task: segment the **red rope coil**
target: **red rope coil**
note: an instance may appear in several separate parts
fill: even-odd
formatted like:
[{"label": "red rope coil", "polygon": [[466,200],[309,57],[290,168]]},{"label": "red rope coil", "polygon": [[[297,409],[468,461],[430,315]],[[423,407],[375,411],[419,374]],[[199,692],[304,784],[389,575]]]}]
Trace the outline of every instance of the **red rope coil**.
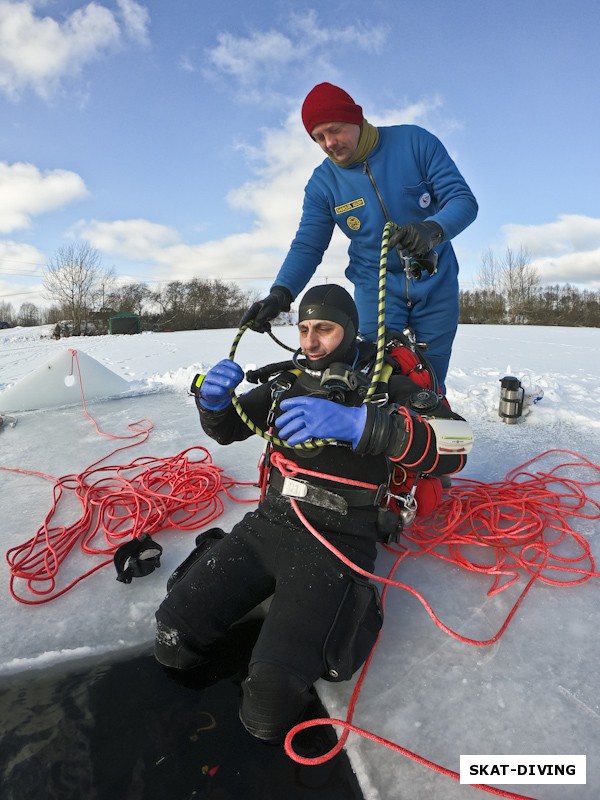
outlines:
[{"label": "red rope coil", "polygon": [[[366,572],[347,559],[311,526],[295,500],[291,501],[299,517],[310,532],[339,558],[359,574],[384,584],[382,602],[391,586],[404,589],[417,598],[437,625],[448,634],[465,643],[478,646],[490,645],[498,640],[507,627],[524,598],[537,580],[560,587],[579,585],[593,577],[599,577],[588,541],[572,527],[571,519],[599,520],[600,503],[585,491],[600,486],[600,467],[582,455],[566,450],[555,449],[543,453],[509,472],[504,481],[488,484],[466,479],[455,479],[455,485],[433,515],[417,519],[403,534],[407,546],[387,547],[398,556],[386,578]],[[428,554],[472,571],[490,575],[494,579],[487,595],[493,595],[506,589],[525,576],[527,582],[497,633],[486,641],[464,637],[443,624],[421,594],[392,578],[403,559]],[[289,731],[284,742],[287,755],[299,763],[311,765],[321,764],[335,756],[343,748],[350,731],[370,739],[456,780],[460,779],[459,774],[424,758],[388,740],[352,724],[356,703],[377,647],[378,639],[361,671],[352,694],[345,721],[331,718],[301,722]],[[342,727],[343,731],[337,743],[329,752],[314,758],[301,757],[293,749],[292,742],[297,733],[306,728],[324,724]],[[532,798],[485,784],[478,784],[473,787],[514,800],[532,800]],[[564,454],[570,458],[544,472],[532,473],[528,468],[535,464]],[[472,547],[493,556],[488,563],[470,557],[466,551]],[[589,480],[575,480],[568,473],[574,469],[589,473]]]},{"label": "red rope coil", "polygon": [[[140,457],[128,465],[100,466],[95,465],[78,475],[69,475],[56,479],[46,475],[41,476],[53,482],[53,503],[43,523],[30,540],[7,551],[6,556],[10,571],[10,593],[19,602],[32,605],[43,603],[62,595],[80,581],[112,562],[112,555],[122,543],[146,533],[153,535],[168,529],[195,530],[207,525],[223,512],[222,493],[237,502],[256,502],[255,498],[239,499],[231,492],[235,486],[255,486],[255,484],[236,481],[224,474],[221,468],[212,463],[210,454],[204,447],[191,447],[170,458]],[[84,554],[99,556],[109,556],[63,587],[58,589],[57,580],[59,569],[69,554],[77,545]],[[64,494],[71,493],[80,503],[81,515],[70,525],[53,524],[53,520]],[[24,581],[26,588],[36,599],[28,599],[17,589],[18,581]]]}]

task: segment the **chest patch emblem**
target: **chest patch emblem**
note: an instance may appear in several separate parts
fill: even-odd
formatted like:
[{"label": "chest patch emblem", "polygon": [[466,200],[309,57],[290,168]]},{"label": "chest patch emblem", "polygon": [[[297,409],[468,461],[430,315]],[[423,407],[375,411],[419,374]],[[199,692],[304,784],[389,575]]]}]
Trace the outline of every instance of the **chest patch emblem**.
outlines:
[{"label": "chest patch emblem", "polygon": [[353,216],[349,216],[347,219],[347,223],[350,229],[355,231],[359,230],[361,226],[361,222],[360,221],[357,217]]},{"label": "chest patch emblem", "polygon": [[419,200],[419,204],[421,208],[426,208],[430,205],[431,201],[431,197],[429,193],[425,192],[420,196]]},{"label": "chest patch emblem", "polygon": [[365,201],[364,198],[358,198],[348,203],[335,207],[334,210],[336,214],[342,214],[365,205]]}]

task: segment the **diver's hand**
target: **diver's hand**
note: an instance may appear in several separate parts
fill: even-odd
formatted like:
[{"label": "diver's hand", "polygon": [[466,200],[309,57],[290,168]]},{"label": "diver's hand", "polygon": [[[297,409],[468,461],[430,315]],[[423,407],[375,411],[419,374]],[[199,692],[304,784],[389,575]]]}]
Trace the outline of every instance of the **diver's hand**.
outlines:
[{"label": "diver's hand", "polygon": [[279,406],[283,412],[276,421],[280,437],[293,446],[312,439],[334,439],[351,443],[353,448],[357,447],[365,428],[367,413],[367,406],[353,407],[344,406],[325,399],[304,396],[284,399]]},{"label": "diver's hand", "polygon": [[208,410],[222,410],[231,404],[231,395],[234,390],[244,378],[244,372],[238,364],[230,359],[223,359],[210,369],[204,378],[197,393],[197,400],[199,405]]},{"label": "diver's hand", "polygon": [[396,248],[403,251],[407,251],[410,256],[422,256],[428,253],[436,245],[442,242],[444,237],[444,232],[440,225],[432,220],[428,220],[423,222],[409,223],[401,226],[392,232],[388,241],[388,245],[389,249]]}]

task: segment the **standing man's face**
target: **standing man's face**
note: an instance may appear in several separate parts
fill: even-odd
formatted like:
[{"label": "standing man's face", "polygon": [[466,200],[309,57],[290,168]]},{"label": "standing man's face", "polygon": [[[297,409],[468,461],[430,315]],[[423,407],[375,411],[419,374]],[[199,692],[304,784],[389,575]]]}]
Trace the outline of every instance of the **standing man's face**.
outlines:
[{"label": "standing man's face", "polygon": [[352,123],[340,122],[333,122],[329,123],[322,123],[316,126],[311,132],[311,136],[326,154],[340,163],[346,163],[351,160],[357,148],[360,136],[361,126]]}]

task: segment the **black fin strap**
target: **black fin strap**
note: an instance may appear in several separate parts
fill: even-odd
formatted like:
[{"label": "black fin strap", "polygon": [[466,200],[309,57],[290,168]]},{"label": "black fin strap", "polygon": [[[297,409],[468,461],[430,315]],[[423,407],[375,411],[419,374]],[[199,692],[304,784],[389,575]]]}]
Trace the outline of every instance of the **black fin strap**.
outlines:
[{"label": "black fin strap", "polygon": [[117,581],[129,584],[134,577],[144,577],[160,567],[160,557],[163,551],[162,547],[153,541],[149,534],[144,533],[139,538],[135,538],[117,548],[114,555],[114,562],[117,573]]}]

